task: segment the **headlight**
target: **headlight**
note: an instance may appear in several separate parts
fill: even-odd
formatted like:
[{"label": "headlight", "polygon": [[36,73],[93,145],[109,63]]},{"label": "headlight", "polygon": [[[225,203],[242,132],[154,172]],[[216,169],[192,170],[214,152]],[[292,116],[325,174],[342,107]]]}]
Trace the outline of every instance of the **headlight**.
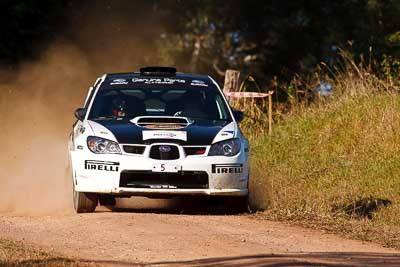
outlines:
[{"label": "headlight", "polygon": [[93,153],[100,154],[121,154],[121,151],[119,146],[116,142],[102,138],[93,136],[89,136],[87,139],[87,143],[88,147]]},{"label": "headlight", "polygon": [[241,145],[240,140],[241,139],[235,138],[216,143],[211,146],[208,156],[233,156],[237,154],[240,150]]}]

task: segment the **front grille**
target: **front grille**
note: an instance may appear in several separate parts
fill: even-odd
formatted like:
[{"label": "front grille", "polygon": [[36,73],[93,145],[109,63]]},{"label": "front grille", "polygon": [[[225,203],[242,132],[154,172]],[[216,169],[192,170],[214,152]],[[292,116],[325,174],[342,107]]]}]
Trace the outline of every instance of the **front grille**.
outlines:
[{"label": "front grille", "polygon": [[208,180],[208,175],[206,172],[198,171],[181,171],[177,173],[157,173],[149,171],[123,171],[121,173],[119,186],[122,187],[135,188],[172,189],[209,189]]},{"label": "front grille", "polygon": [[185,150],[186,155],[203,155],[206,151],[206,147],[184,147],[184,152]]},{"label": "front grille", "polygon": [[180,158],[178,147],[173,145],[155,145],[151,147],[150,154],[150,158],[160,160],[175,160]]},{"label": "front grille", "polygon": [[143,154],[145,149],[145,147],[143,146],[136,146],[128,145],[124,145],[123,148],[126,153],[135,154]]}]

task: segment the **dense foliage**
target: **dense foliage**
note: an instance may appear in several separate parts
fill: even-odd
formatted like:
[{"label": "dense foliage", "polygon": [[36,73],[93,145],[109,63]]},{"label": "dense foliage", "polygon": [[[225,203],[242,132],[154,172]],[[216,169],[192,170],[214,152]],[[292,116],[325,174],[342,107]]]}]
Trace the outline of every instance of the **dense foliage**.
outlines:
[{"label": "dense foliage", "polygon": [[[156,1],[123,1],[119,0],[97,1],[50,1],[14,0],[0,3],[0,61],[17,61],[36,53],[39,46],[58,34],[64,34],[65,25],[79,17],[86,17],[83,12],[90,13],[97,12],[90,7],[104,6],[109,12],[119,13],[122,6],[151,11],[148,17],[153,19],[146,22],[142,29],[146,31],[148,27],[158,27],[161,21],[163,33],[152,36],[159,49],[156,55],[160,63],[180,66],[182,70],[219,74],[227,68],[235,68],[254,75],[261,81],[270,81],[275,76],[284,80],[290,80],[294,73],[311,72],[318,63],[323,61],[330,65],[337,63],[336,53],[339,47],[348,49],[356,56],[364,54],[365,59],[370,58],[389,61],[390,65],[400,56],[400,1],[390,0],[319,1],[315,0],[281,1],[274,0],[268,1],[251,0],[239,1],[201,0],[186,1],[180,0]],[[98,22],[112,24],[115,22],[103,20]],[[125,23],[141,23],[130,20]],[[85,5],[90,8],[81,9]],[[139,36],[144,33],[136,32]]]},{"label": "dense foliage", "polygon": [[51,40],[54,36],[60,32],[68,14],[68,2],[63,0],[59,1],[44,0],[40,1],[28,0],[9,0],[0,2],[0,62],[5,63],[10,63],[25,59],[30,56],[34,55],[41,47],[41,45],[47,41]]}]

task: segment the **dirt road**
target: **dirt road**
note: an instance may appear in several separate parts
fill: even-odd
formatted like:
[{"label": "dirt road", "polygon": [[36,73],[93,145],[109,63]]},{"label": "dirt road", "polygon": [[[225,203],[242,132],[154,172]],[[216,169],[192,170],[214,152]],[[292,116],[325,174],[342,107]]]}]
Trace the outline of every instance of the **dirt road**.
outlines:
[{"label": "dirt road", "polygon": [[72,258],[94,261],[101,265],[144,265],[167,266],[172,265],[225,266],[301,266],[305,265],[322,266],[379,266],[400,266],[400,252],[383,248],[378,245],[345,239],[332,235],[260,219],[253,215],[232,215],[204,214],[202,210],[194,214],[181,214],[177,210],[165,209],[156,202],[148,201],[151,205],[144,208],[121,209],[111,212],[104,208],[93,214],[74,215],[73,213],[47,216],[28,216],[5,214],[0,215],[0,238],[12,239]]}]

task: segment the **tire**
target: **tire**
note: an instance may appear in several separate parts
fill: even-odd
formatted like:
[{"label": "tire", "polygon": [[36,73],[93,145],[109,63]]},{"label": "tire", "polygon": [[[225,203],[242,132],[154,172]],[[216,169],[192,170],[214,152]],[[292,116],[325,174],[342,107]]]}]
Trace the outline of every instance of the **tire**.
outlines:
[{"label": "tire", "polygon": [[73,202],[76,213],[90,213],[94,212],[98,203],[98,197],[96,194],[92,193],[77,192],[75,189],[75,184],[73,184]]}]

